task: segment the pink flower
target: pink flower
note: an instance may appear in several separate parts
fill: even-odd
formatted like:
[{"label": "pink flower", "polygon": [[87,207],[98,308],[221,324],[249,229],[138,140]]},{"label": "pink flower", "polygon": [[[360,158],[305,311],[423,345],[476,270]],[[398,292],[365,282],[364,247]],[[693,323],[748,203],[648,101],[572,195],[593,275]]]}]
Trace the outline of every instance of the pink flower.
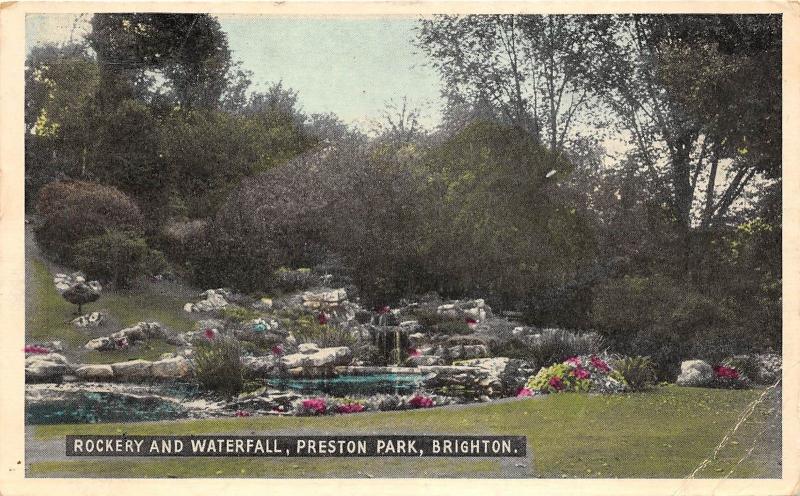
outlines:
[{"label": "pink flower", "polygon": [[408,355],[411,357],[416,357],[421,356],[421,352],[419,349],[415,348],[409,348],[408,351]]},{"label": "pink flower", "polygon": [[577,368],[571,372],[573,376],[577,378],[578,379],[588,379],[591,375],[589,371],[586,369],[578,367],[579,368]]},{"label": "pink flower", "polygon": [[250,417],[251,415],[251,413],[247,411],[241,410],[237,410],[234,415],[236,417]]},{"label": "pink flower", "polygon": [[280,356],[284,354],[284,349],[282,345],[278,344],[275,344],[271,349],[272,354],[276,356]]},{"label": "pink flower", "polygon": [[420,395],[416,395],[409,400],[409,404],[414,408],[429,408],[434,406],[434,401],[429,397]]},{"label": "pink flower", "polygon": [[474,328],[477,324],[478,322],[476,319],[467,317],[469,318],[465,318],[465,321],[470,328]]},{"label": "pink flower", "polygon": [[365,409],[363,405],[359,403],[344,403],[346,404],[341,404],[337,406],[337,412],[343,414],[356,413],[361,412]]},{"label": "pink flower", "polygon": [[608,372],[611,370],[609,366],[605,361],[594,355],[592,355],[590,359],[591,365],[597,369],[603,372]]},{"label": "pink flower", "polygon": [[582,364],[580,357],[576,356],[573,356],[568,358],[563,362],[565,363],[576,367],[580,367]]},{"label": "pink flower", "polygon": [[302,407],[306,410],[315,414],[323,414],[326,412],[327,408],[326,400],[323,398],[310,398],[302,401]]},{"label": "pink flower", "polygon": [[320,312],[317,317],[318,322],[320,325],[324,325],[328,323],[329,322],[329,318],[324,312]]},{"label": "pink flower", "polygon": [[28,345],[24,347],[24,351],[25,353],[36,354],[46,354],[51,353],[49,349],[45,347],[37,345]]},{"label": "pink flower", "polygon": [[739,379],[739,373],[733,368],[719,365],[714,367],[713,368],[714,372],[716,376],[720,378],[735,379]]},{"label": "pink flower", "polygon": [[556,390],[556,391],[560,391],[564,388],[564,384],[562,380],[559,376],[554,376],[548,382],[549,386]]},{"label": "pink flower", "polygon": [[519,398],[530,397],[534,396],[533,391],[532,391],[526,387],[521,387],[517,393],[516,397]]},{"label": "pink flower", "polygon": [[216,335],[216,333],[214,329],[206,329],[204,332],[204,336],[207,340],[211,341],[215,339]]}]

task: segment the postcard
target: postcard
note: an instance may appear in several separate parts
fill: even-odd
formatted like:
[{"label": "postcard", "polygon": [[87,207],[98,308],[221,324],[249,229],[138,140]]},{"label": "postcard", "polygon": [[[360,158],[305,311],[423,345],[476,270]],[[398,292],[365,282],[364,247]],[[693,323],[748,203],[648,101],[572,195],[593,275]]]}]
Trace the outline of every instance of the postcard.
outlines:
[{"label": "postcard", "polygon": [[645,3],[287,3],[270,4],[156,3],[12,3],[2,5],[2,276],[0,284],[3,443],[0,494],[42,494],[64,487],[77,494],[251,491],[386,493],[518,492],[568,494],[795,494],[797,482],[797,242],[798,12],[789,2]]}]

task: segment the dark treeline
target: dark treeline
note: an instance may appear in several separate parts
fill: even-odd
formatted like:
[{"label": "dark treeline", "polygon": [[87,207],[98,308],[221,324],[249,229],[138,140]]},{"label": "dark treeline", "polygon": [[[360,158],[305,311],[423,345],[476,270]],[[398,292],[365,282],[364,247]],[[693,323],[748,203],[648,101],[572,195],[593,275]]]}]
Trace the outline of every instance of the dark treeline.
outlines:
[{"label": "dark treeline", "polygon": [[[417,44],[441,75],[444,99],[443,122],[436,130],[421,129],[413,108],[390,108],[378,135],[370,138],[342,124],[334,115],[304,115],[294,92],[278,83],[263,93],[250,91],[249,76],[232,57],[225,34],[214,16],[194,14],[95,14],[86,41],[62,46],[37,46],[30,52],[26,69],[26,199],[37,220],[37,239],[53,257],[122,286],[142,274],[170,272],[203,286],[230,286],[248,292],[275,292],[274,271],[281,267],[313,267],[349,281],[365,301],[386,305],[433,290],[448,297],[481,296],[499,308],[520,311],[529,323],[602,331],[619,351],[650,355],[670,367],[683,356],[720,356],[744,350],[781,347],[781,33],[780,16],[729,15],[719,16],[440,16],[419,20]],[[626,151],[610,156],[604,146],[611,143]]]}]

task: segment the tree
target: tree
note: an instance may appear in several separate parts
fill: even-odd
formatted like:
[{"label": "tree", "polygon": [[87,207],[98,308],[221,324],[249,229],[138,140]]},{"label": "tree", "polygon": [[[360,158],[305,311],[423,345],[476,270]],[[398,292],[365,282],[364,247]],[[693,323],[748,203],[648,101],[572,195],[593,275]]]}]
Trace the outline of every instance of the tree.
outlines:
[{"label": "tree", "polygon": [[95,138],[95,126],[93,121],[95,93],[99,84],[99,68],[87,51],[85,45],[72,43],[61,46],[49,44],[34,47],[26,59],[25,84],[26,197],[29,205],[42,185],[59,177],[87,178],[91,151]]},{"label": "tree", "polygon": [[81,315],[82,313],[82,305],[96,301],[100,298],[100,293],[95,290],[87,284],[81,282],[73,285],[62,293],[62,297],[69,302],[78,306],[77,312],[74,314]]},{"label": "tree", "polygon": [[92,31],[88,37],[90,45],[95,52],[103,72],[103,101],[106,106],[120,100],[148,98],[155,90],[156,75],[161,74],[168,82],[167,93],[180,107],[190,109],[196,107],[214,108],[219,105],[226,90],[232,81],[245,76],[232,61],[227,39],[216,18],[207,14],[95,14],[91,21]]},{"label": "tree", "polygon": [[595,70],[603,59],[597,47],[607,25],[602,17],[566,15],[471,15],[467,16],[437,16],[420,20],[419,44],[442,76],[445,94],[454,93],[464,101],[496,108],[506,122],[524,129],[555,152],[561,152],[567,146],[580,119],[591,110],[589,104],[592,93],[584,81],[587,74]]},{"label": "tree", "polygon": [[[604,37],[605,62],[601,70],[593,73],[592,84],[604,101],[616,113],[621,129],[628,134],[642,164],[669,194],[675,222],[684,239],[696,218],[702,227],[718,225],[726,220],[732,206],[759,174],[774,178],[780,169],[780,22],[776,16],[753,16],[635,15],[614,18],[614,37]],[[705,192],[699,202],[697,194],[704,185]]]}]

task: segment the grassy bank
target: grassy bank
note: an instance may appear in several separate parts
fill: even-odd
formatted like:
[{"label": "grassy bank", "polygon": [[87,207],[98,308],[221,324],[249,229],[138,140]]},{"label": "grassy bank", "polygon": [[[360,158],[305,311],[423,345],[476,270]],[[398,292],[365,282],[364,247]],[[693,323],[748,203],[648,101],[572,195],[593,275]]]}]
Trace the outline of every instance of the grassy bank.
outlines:
[{"label": "grassy bank", "polygon": [[[760,395],[760,390],[711,390],[669,386],[652,392],[612,396],[595,396],[571,394],[463,407],[311,418],[285,417],[256,417],[131,424],[60,425],[35,427],[35,439],[45,441],[71,434],[127,433],[132,434],[289,433],[424,433],[522,435],[527,436],[533,460],[525,461],[524,475],[531,477],[652,477],[683,478],[708,457],[748,404]],[[476,459],[413,460],[403,459],[294,459],[290,460],[191,458],[176,460],[139,459],[129,460],[58,461],[35,463],[30,467],[31,475],[72,474],[101,477],[106,476],[160,477],[168,476],[199,477],[235,476],[239,477],[358,476],[357,472],[380,476],[414,476],[421,473],[481,476],[502,475],[502,463],[496,460]],[[772,417],[767,405],[758,408],[717,457],[698,477],[723,477],[733,469],[732,477],[773,477],[777,475],[761,459],[750,457],[736,465],[756,439],[765,444],[763,431]]]},{"label": "grassy bank", "polygon": [[[168,351],[174,351],[175,347],[160,340],[150,340],[145,346],[129,350],[110,352],[83,352],[82,346],[98,333],[75,328],[70,322],[76,307],[63,299],[53,285],[52,275],[42,261],[34,259],[29,261],[31,273],[32,297],[32,311],[26,314],[26,331],[28,340],[40,342],[56,340],[62,341],[86,363],[108,363],[136,358],[153,359]],[[192,330],[193,322],[183,310],[184,300],[156,290],[151,285],[142,288],[125,291],[104,291],[98,302],[83,306],[85,312],[105,310],[119,327],[105,327],[102,333],[107,334],[142,321],[159,322],[175,333]]]}]

